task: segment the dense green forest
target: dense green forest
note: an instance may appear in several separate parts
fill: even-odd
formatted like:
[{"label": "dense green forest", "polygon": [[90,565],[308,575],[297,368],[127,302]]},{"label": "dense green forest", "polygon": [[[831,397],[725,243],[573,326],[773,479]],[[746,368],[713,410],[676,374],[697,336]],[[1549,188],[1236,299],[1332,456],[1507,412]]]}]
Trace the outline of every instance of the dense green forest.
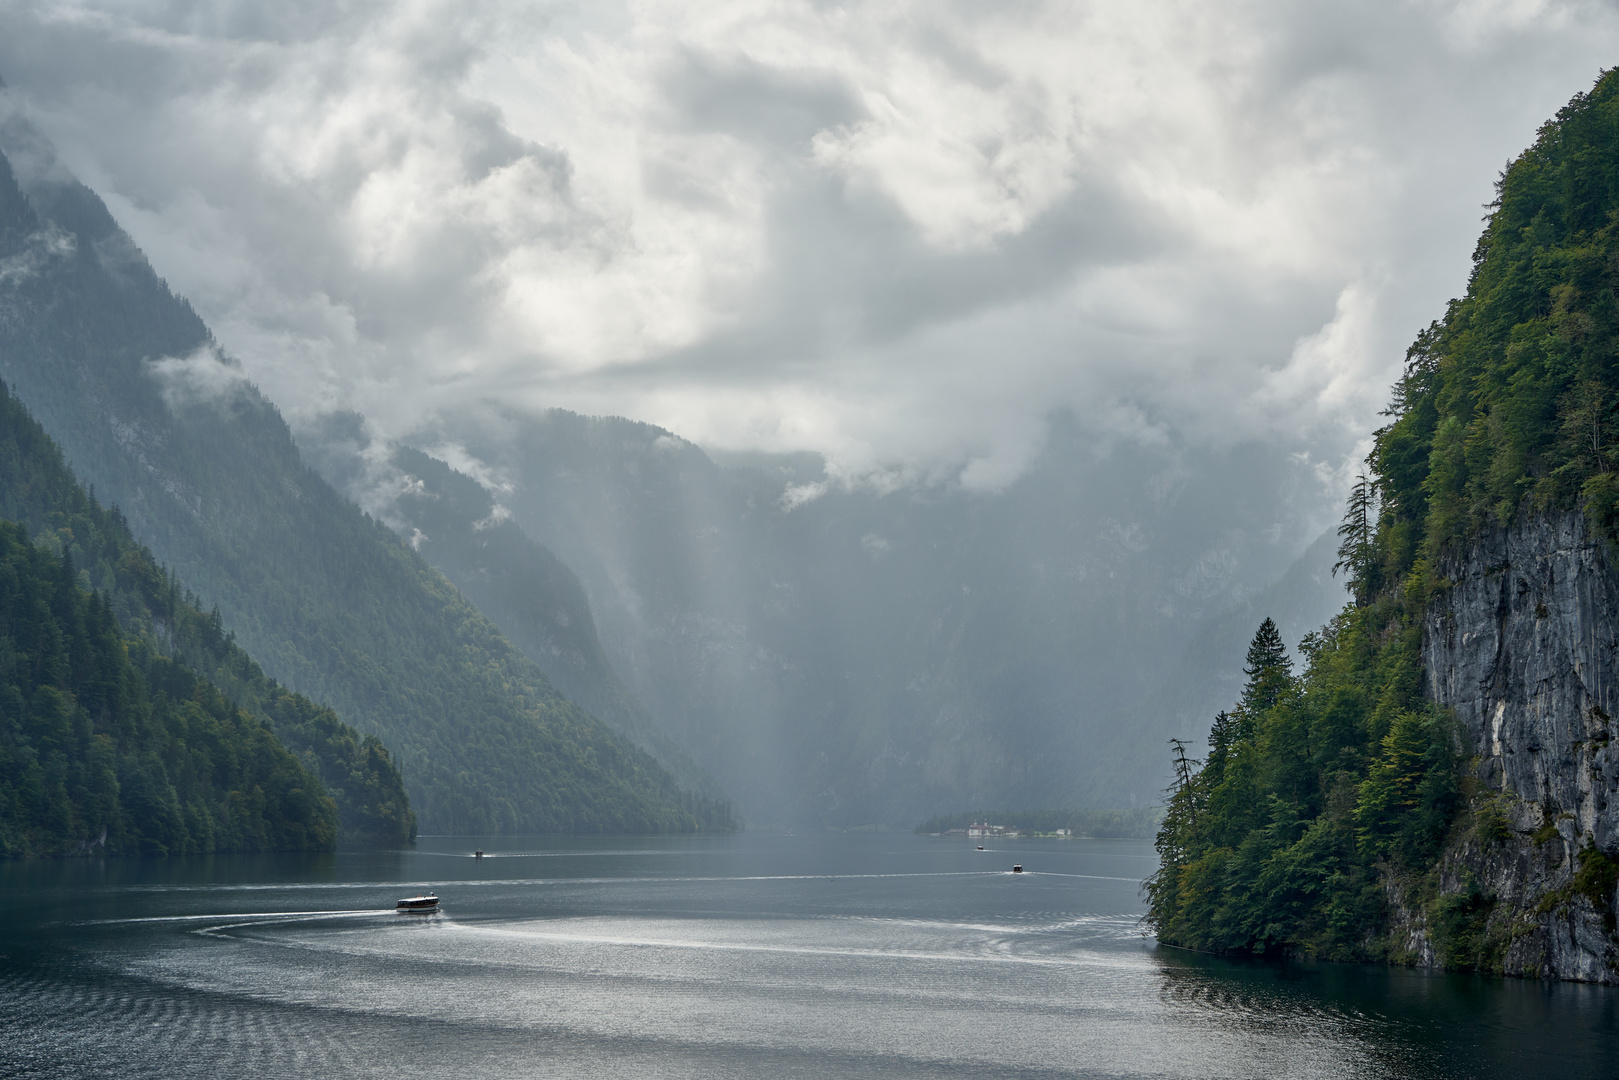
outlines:
[{"label": "dense green forest", "polygon": [[1075,837],[1108,838],[1148,838],[1153,836],[1163,816],[1162,807],[1149,806],[1118,810],[1058,810],[1003,812],[978,811],[937,816],[917,827],[915,833],[923,835],[933,835],[967,828],[975,822],[987,822],[1024,832],[1049,833],[1067,829]]},{"label": "dense green forest", "polygon": [[104,508],[79,485],[55,444],[0,382],[0,519],[21,523],[43,545],[73,561],[83,585],[99,591],[109,603],[123,631],[143,639],[146,648],[170,655],[201,673],[274,732],[324,784],[339,812],[339,839],[345,843],[400,844],[415,835],[415,819],[398,772],[384,746],[373,736],[362,736],[331,711],[271,681],[224,630],[217,611],[208,613],[132,538],[118,510]]},{"label": "dense green forest", "polygon": [[319,782],[260,722],[183,664],[158,654],[144,639],[121,633],[108,595],[83,589],[73,559],[30,543],[22,526],[0,521],[0,856],[64,854],[98,850],[147,854],[329,849],[337,838],[337,810]]},{"label": "dense green forest", "polygon": [[[43,139],[0,165],[0,258],[18,258],[29,270],[8,280],[0,326],[0,373],[105,502],[117,504],[134,534],[220,617],[220,623],[279,682],[322,702],[391,749],[423,828],[452,832],[673,832],[736,827],[728,803],[684,792],[656,761],[567,700],[447,581],[402,540],[338,494],[302,461],[284,419],[219,351],[201,320],[157,276],[95,195],[66,176]],[[14,178],[14,160],[34,170]]]},{"label": "dense green forest", "polygon": [[[1162,869],[1149,884],[1150,919],[1165,943],[1218,951],[1293,952],[1337,958],[1390,958],[1388,896],[1422,908],[1441,961],[1452,967],[1492,967],[1503,945],[1482,932],[1490,900],[1476,889],[1440,894],[1434,862],[1447,840],[1472,839],[1485,846],[1506,839],[1506,822],[1489,794],[1476,789],[1451,720],[1422,697],[1421,626],[1426,605],[1450,584],[1436,571],[1442,557],[1478,532],[1542,510],[1581,508],[1594,531],[1619,541],[1619,118],[1619,72],[1608,72],[1542,128],[1535,143],[1500,176],[1466,291],[1412,346],[1363,478],[1354,490],[1341,531],[1340,563],[1355,601],[1301,648],[1304,670],[1296,674],[1268,619],[1250,648],[1247,685],[1234,709],[1215,718],[1204,763],[1180,758],[1166,818],[1157,838]],[[1576,884],[1601,906],[1615,868],[1609,856],[1590,848],[1581,852]]]}]

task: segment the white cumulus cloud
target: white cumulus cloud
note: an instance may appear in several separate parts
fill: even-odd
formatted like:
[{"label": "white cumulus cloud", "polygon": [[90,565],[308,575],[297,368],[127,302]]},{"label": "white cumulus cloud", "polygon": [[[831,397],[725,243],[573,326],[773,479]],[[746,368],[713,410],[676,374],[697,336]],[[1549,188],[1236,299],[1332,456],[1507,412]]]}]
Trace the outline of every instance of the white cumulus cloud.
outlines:
[{"label": "white cumulus cloud", "polygon": [[1610,4],[1540,0],[1009,2],[746,0],[576,5],[535,0],[408,0],[331,5],[253,0],[16,0],[0,7],[0,69],[10,101],[52,137],[70,168],[99,192],[166,278],[197,305],[224,347],[295,422],[333,408],[356,409],[388,436],[423,427],[443,408],[482,403],[627,414],[712,446],[826,452],[835,479],[885,485],[942,479],[989,491],[1005,485],[1038,453],[1053,410],[1070,412],[1097,437],[1195,448],[1260,438],[1331,479],[1360,451],[1408,340],[1460,290],[1495,172],[1616,54],[1619,16]]}]

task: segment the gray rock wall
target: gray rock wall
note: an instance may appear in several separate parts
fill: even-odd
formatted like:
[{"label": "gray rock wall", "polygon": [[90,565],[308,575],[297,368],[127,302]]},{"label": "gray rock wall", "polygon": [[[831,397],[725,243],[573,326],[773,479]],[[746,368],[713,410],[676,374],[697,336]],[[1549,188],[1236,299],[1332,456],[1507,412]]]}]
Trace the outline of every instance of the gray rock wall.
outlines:
[{"label": "gray rock wall", "polygon": [[[1425,676],[1430,699],[1455,711],[1486,803],[1492,799],[1509,828],[1504,838],[1473,828],[1452,844],[1441,866],[1442,893],[1463,891],[1473,879],[1495,900],[1489,922],[1509,974],[1619,983],[1619,946],[1612,929],[1619,896],[1590,897],[1575,886],[1581,848],[1591,844],[1611,854],[1619,852],[1619,752],[1613,741],[1619,715],[1619,578],[1603,542],[1590,539],[1583,516],[1572,512],[1531,517],[1509,530],[1492,530],[1438,568],[1453,584],[1430,603],[1423,638]],[[1433,957],[1418,931],[1411,941],[1416,958]],[[1396,923],[1421,922],[1400,911]]]}]

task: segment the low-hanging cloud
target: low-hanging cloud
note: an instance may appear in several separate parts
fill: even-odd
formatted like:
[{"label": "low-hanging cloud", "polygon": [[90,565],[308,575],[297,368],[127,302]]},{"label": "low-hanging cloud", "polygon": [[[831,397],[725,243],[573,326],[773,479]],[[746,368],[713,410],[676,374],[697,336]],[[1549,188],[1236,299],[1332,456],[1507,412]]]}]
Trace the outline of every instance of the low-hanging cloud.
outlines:
[{"label": "low-hanging cloud", "polygon": [[24,238],[19,250],[0,259],[0,292],[17,287],[37,277],[48,264],[72,255],[77,247],[73,235],[52,224],[33,232]]},{"label": "low-hanging cloud", "polygon": [[407,433],[446,407],[488,402],[628,414],[713,446],[826,452],[834,479],[947,480],[990,491],[1010,481],[1039,450],[1047,416],[1062,409],[1109,438],[1193,446],[1265,439],[1333,482],[1362,444],[1409,338],[1463,288],[1480,212],[1498,168],[1615,55],[1619,17],[1609,4],[1544,0],[1404,2],[882,3],[831,6],[799,0],[583,6],[507,0],[320,5],[208,0],[158,5],[19,0],[0,9],[0,67],[14,104],[32,117],[293,423],[337,407],[358,410],[386,434]]},{"label": "low-hanging cloud", "polygon": [[230,403],[238,394],[249,386],[248,377],[239,364],[222,355],[215,343],[205,343],[186,356],[168,356],[146,360],[145,367],[149,375],[158,382],[162,395],[170,408],[183,408],[201,405],[218,406]]}]

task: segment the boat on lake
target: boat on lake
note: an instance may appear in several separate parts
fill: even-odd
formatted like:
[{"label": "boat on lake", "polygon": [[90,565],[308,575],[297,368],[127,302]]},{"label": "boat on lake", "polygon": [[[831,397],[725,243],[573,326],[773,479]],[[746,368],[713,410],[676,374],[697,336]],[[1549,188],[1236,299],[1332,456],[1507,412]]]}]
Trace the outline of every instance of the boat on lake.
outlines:
[{"label": "boat on lake", "polygon": [[401,899],[397,902],[396,909],[402,912],[414,912],[431,911],[437,908],[439,900],[435,894],[424,894],[413,897]]}]

